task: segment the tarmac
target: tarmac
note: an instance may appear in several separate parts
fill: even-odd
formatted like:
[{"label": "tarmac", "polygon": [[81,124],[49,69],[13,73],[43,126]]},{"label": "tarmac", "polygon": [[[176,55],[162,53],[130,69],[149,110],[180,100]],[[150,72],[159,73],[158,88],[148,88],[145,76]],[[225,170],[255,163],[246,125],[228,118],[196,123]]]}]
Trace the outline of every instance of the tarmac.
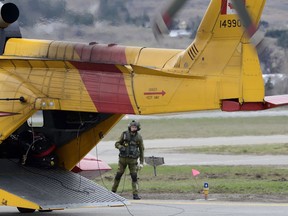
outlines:
[{"label": "tarmac", "polygon": [[[186,216],[190,215],[205,216],[215,215],[244,216],[266,216],[270,215],[277,216],[287,215],[288,209],[288,203],[253,202],[225,202],[214,199],[202,200],[204,199],[194,200],[143,200],[138,201],[130,200],[130,205],[122,207],[87,208],[75,209],[66,209],[63,211],[55,211],[48,213],[37,212],[32,214],[24,214],[26,215],[61,216],[74,216],[78,215],[87,216],[97,215],[106,216],[145,216],[149,215],[166,216]],[[288,135],[274,135],[272,136],[252,136],[230,137],[197,138],[181,139],[144,140],[145,150],[145,156],[163,157],[166,165],[260,165],[288,165],[288,157],[279,155],[275,156],[271,155],[211,155],[191,153],[185,153],[178,151],[189,146],[205,146],[228,145],[232,146],[254,144],[252,145],[282,143],[287,143]],[[102,141],[89,153],[110,164],[118,162],[118,151],[114,146],[114,141]],[[12,207],[0,207],[0,215],[6,216],[19,215],[17,209]]]},{"label": "tarmac", "polygon": [[[189,216],[193,215],[202,216],[218,215],[241,216],[266,216],[270,215],[277,216],[287,215],[288,209],[288,203],[280,203],[260,202],[256,203],[248,202],[223,202],[216,199],[182,200],[142,200],[138,201],[130,200],[130,205],[122,207],[87,208],[73,209],[68,209],[46,213],[42,212],[28,213],[24,215],[63,216],[76,216],[80,215],[85,216],[99,215],[104,216],[145,216],[149,215],[166,216]],[[236,145],[255,144],[287,143],[288,136],[284,135],[275,135],[273,136],[254,136],[232,137],[177,139],[151,140],[145,140],[145,156],[164,157],[165,165],[177,165],[181,164],[192,165],[288,165],[288,157],[284,156],[262,155],[264,156],[244,155],[210,155],[190,153],[177,153],[178,150],[190,146],[200,146],[227,145],[238,146]],[[109,164],[118,162],[118,151],[114,146],[114,141],[102,141],[90,153]],[[18,209],[11,207],[0,207],[0,215],[7,216],[19,215]]]},{"label": "tarmac", "polygon": [[[124,207],[115,207],[93,208],[72,209],[68,209],[46,213],[37,212],[35,213],[26,213],[25,216],[35,215],[52,216],[91,216],[99,215],[104,216],[149,216],[147,215],[156,216],[189,216],[193,215],[200,216],[214,216],[216,215],[223,216],[227,215],[232,216],[280,216],[287,215],[288,207],[288,203],[259,203],[237,202],[220,202],[216,200],[198,200],[194,201],[180,200],[142,200],[138,201],[131,201],[131,205]],[[10,207],[0,207],[0,216],[18,216],[19,214],[16,208]]]},{"label": "tarmac", "polygon": [[[287,143],[288,139],[288,135],[274,135],[272,136],[249,136],[227,137],[194,138],[184,139],[172,139],[150,140],[144,140],[145,150],[145,157],[155,156],[156,157],[163,157],[166,165],[288,165],[288,157],[284,155],[232,155],[222,155],[187,153],[178,151],[186,147],[209,146],[227,145],[231,146],[244,145],[251,145],[283,143]],[[118,150],[114,146],[115,141],[101,141],[90,153],[109,164],[118,163]]]}]

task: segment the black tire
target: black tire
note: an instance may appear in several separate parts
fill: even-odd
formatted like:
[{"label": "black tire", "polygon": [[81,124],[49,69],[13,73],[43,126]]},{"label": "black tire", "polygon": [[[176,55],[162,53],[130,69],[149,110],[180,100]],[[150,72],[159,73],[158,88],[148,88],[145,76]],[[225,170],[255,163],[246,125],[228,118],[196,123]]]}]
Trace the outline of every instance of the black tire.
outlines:
[{"label": "black tire", "polygon": [[35,212],[35,209],[31,209],[27,208],[17,207],[18,211],[21,213],[31,213]]}]

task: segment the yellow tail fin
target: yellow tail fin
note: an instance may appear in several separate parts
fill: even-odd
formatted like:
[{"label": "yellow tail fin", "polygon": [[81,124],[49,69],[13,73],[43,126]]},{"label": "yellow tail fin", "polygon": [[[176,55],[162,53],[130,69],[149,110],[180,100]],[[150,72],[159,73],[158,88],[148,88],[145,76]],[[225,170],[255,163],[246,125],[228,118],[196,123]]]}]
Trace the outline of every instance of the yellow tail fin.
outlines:
[{"label": "yellow tail fin", "polygon": [[[219,93],[218,97],[221,99],[238,99],[240,103],[251,101],[263,101],[264,95],[264,89],[261,69],[256,51],[246,35],[240,19],[237,14],[236,10],[234,10],[230,0],[211,0],[210,4],[200,25],[195,39],[190,46],[170,62],[175,67],[186,70],[190,75],[199,76],[206,76],[209,80],[213,79],[219,85],[218,89]],[[266,0],[242,0],[244,1],[254,23],[258,25]]]},{"label": "yellow tail fin", "polygon": [[[201,66],[205,72],[206,70],[205,66],[216,61],[219,65],[216,69],[223,69],[237,49],[240,42],[246,43],[248,40],[244,33],[244,29],[235,9],[234,10],[231,1],[232,0],[211,0],[210,4],[198,29],[196,37],[192,44],[183,52],[179,55],[177,61],[173,64],[177,67],[193,70],[193,66],[201,65]],[[259,22],[266,0],[244,0],[252,18],[255,23]]]}]

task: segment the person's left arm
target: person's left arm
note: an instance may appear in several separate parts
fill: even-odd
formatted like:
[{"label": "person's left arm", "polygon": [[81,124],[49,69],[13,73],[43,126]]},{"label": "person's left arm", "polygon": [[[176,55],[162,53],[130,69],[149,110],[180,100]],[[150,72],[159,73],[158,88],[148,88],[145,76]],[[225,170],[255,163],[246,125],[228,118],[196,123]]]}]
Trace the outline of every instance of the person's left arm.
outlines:
[{"label": "person's left arm", "polygon": [[144,145],[143,140],[141,135],[139,135],[140,139],[139,137],[139,150],[140,154],[139,158],[140,160],[140,164],[142,164],[143,166],[144,160]]}]

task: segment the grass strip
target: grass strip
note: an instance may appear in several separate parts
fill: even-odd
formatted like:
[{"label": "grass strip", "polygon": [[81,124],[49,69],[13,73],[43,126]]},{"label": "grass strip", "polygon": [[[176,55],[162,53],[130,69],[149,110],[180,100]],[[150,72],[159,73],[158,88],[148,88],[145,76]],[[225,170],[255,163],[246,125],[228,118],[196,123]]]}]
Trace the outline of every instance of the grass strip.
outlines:
[{"label": "grass strip", "polygon": [[[261,195],[265,194],[272,195],[288,195],[288,172],[287,167],[281,166],[187,166],[161,166],[157,167],[157,176],[154,176],[153,167],[146,165],[139,173],[139,181],[140,191],[144,193],[199,193],[203,188],[204,182],[209,182],[209,193],[228,194],[257,194]],[[113,164],[112,166],[112,171],[105,174],[95,179],[96,182],[106,187],[110,190],[112,186],[115,172],[116,174],[117,165]],[[127,170],[123,176],[117,192],[131,192],[131,179]],[[200,175],[193,177],[191,173],[192,168],[200,171]]]},{"label": "grass strip", "polygon": [[215,146],[193,147],[177,148],[173,149],[173,152],[184,153],[190,153],[188,154],[195,153],[213,154],[242,155],[244,154],[247,155],[251,154],[256,155],[288,155],[288,143],[284,144],[270,144],[245,145],[233,146],[223,145]]},{"label": "grass strip", "polygon": [[[142,129],[140,131],[144,139],[153,139],[176,138],[212,137],[249,136],[273,135],[278,134],[287,134],[288,128],[288,116],[272,116],[264,117],[258,117],[214,118],[179,119],[167,119],[163,118],[159,119],[144,119],[140,121]],[[123,119],[105,136],[104,140],[114,140],[118,139],[122,131],[126,130],[128,124],[131,120],[127,120]]]}]

